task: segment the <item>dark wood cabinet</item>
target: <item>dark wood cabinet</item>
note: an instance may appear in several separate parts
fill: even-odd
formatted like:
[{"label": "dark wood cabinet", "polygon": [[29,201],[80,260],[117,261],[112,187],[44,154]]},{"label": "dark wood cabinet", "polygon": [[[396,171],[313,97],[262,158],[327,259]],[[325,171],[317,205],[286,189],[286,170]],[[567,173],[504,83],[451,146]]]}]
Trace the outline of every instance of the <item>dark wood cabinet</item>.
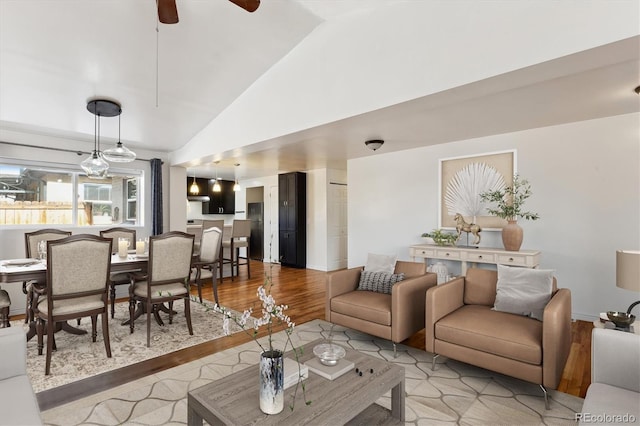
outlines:
[{"label": "dark wood cabinet", "polygon": [[214,179],[209,179],[207,185],[207,194],[209,197],[209,201],[204,201],[202,204],[202,214],[235,214],[235,192],[233,191],[234,181],[220,180],[221,190],[220,192],[214,192],[213,189]]},{"label": "dark wood cabinet", "polygon": [[199,189],[199,194],[192,194],[190,191],[192,183],[193,185],[194,177],[187,177],[187,185],[186,189],[187,191],[187,199],[190,201],[202,201],[208,197],[208,191],[207,187],[208,179],[204,178],[196,178],[195,181]]},{"label": "dark wood cabinet", "polygon": [[299,268],[306,268],[306,174],[301,172],[291,172],[293,173],[280,174],[278,182],[279,206],[279,257],[281,264]]}]

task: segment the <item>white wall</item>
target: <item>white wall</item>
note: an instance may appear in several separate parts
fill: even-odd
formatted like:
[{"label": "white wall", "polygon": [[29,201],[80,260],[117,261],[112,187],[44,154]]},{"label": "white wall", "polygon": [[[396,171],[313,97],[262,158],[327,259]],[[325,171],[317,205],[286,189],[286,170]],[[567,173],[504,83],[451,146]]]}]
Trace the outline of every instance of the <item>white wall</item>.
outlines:
[{"label": "white wall", "polygon": [[[599,313],[608,310],[626,310],[639,294],[615,287],[615,250],[620,249],[640,249],[640,113],[505,134],[387,154],[379,150],[379,155],[353,160],[348,162],[349,202],[349,267],[365,264],[367,253],[396,253],[399,259],[408,260],[408,245],[420,243],[420,234],[437,227],[438,209],[439,159],[513,149],[517,150],[517,170],[532,183],[533,196],[527,201],[526,208],[539,213],[542,219],[536,221],[519,221],[525,232],[523,249],[537,249],[542,251],[541,267],[555,269],[559,285],[572,291],[573,316],[577,319],[595,319]],[[485,231],[482,246],[502,247],[499,232]]]},{"label": "white wall", "polygon": [[327,271],[327,185],[328,184],[327,169],[307,170],[307,217],[306,226],[307,230],[306,259],[306,268]]}]

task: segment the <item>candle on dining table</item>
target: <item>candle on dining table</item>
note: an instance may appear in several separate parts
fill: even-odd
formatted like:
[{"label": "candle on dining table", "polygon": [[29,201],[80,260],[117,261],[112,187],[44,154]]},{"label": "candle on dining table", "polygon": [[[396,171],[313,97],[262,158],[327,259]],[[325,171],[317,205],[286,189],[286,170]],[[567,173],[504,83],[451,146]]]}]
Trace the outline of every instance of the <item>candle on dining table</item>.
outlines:
[{"label": "candle on dining table", "polygon": [[126,239],[120,239],[118,243],[118,255],[122,258],[126,258],[128,253],[128,249],[129,243]]},{"label": "candle on dining table", "polygon": [[145,244],[144,240],[137,240],[136,245],[136,254],[140,255],[145,253]]}]

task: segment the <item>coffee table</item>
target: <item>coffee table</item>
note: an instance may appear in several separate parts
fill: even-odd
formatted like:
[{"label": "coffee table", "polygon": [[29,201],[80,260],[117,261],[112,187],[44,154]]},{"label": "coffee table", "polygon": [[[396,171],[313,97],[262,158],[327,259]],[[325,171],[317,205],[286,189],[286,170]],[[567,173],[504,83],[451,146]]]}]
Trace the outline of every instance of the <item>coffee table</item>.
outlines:
[{"label": "coffee table", "polygon": [[[258,365],[254,365],[194,390],[188,392],[188,425],[202,425],[205,419],[210,425],[221,424],[233,425],[244,424],[277,425],[332,425],[345,424],[354,419],[360,424],[403,424],[405,416],[405,376],[403,367],[345,347],[346,351],[345,359],[353,361],[355,365],[354,371],[348,372],[332,381],[309,371],[309,378],[304,381],[306,388],[306,398],[312,402],[309,406],[305,405],[301,387],[297,391],[294,410],[290,409],[295,386],[285,390],[285,408],[281,413],[274,415],[265,415],[259,408],[259,382]],[[303,346],[302,363],[313,357],[313,347],[324,340],[319,339]],[[391,412],[379,406],[374,402],[391,390]],[[362,371],[362,377],[355,372],[355,367]],[[294,356],[290,350],[285,356]]]}]

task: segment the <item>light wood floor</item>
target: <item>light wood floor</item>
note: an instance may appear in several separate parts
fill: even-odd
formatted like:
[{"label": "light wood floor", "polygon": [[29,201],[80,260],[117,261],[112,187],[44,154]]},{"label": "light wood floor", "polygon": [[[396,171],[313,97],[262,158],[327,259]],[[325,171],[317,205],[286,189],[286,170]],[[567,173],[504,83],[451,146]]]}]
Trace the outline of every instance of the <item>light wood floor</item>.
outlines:
[{"label": "light wood floor", "polygon": [[[240,276],[233,281],[226,277],[218,288],[220,303],[225,306],[240,311],[253,307],[254,312],[260,312],[261,307],[256,295],[257,288],[265,281],[266,274],[270,275],[275,283],[271,292],[278,304],[287,304],[289,308],[287,313],[297,325],[317,318],[325,319],[325,272],[284,267],[251,261],[251,279],[247,279],[246,267],[241,267]],[[249,341],[252,338],[242,333],[221,338],[134,365],[95,376],[84,380],[50,390],[41,392],[37,396],[42,411],[136,379],[158,372]],[[572,326],[572,341],[571,352],[558,390],[574,395],[583,397],[590,382],[590,344],[592,323],[583,321],[575,321]],[[424,349],[424,331],[418,333],[403,343],[416,348]],[[203,297],[209,300],[214,300],[211,286],[208,282],[203,290]],[[192,294],[197,294],[193,286]]]}]

